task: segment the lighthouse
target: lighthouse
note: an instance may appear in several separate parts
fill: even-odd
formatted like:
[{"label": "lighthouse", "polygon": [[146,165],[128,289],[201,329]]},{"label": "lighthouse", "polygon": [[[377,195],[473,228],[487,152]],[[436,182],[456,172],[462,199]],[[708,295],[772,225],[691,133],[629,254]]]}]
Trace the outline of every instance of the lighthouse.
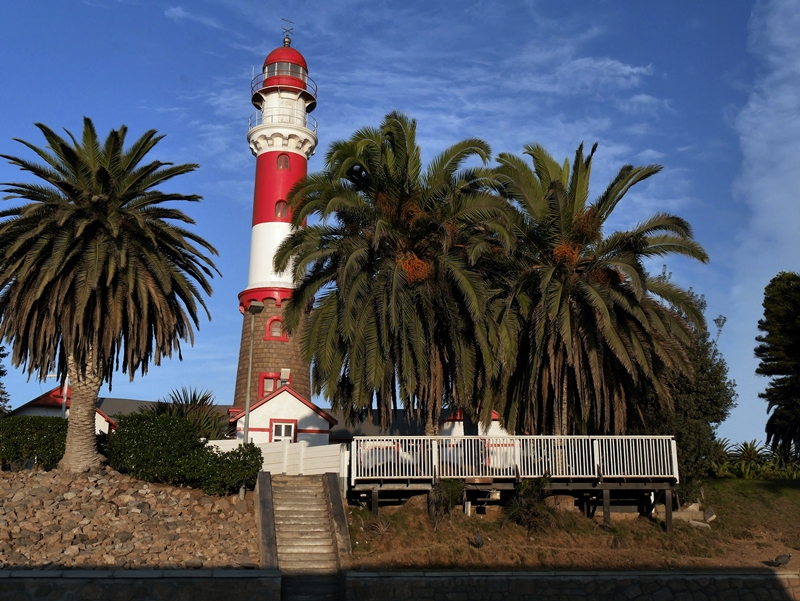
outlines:
[{"label": "lighthouse", "polygon": [[317,96],[316,84],[308,76],[307,64],[302,54],[291,46],[291,39],[287,33],[282,46],[269,53],[260,72],[253,78],[251,87],[252,103],[258,111],[250,117],[247,139],[256,161],[255,183],[248,280],[246,289],[239,294],[239,310],[244,315],[233,407],[245,407],[249,379],[251,402],[255,402],[283,386],[287,386],[306,399],[310,399],[310,369],[301,356],[298,337],[287,337],[282,328],[281,307],[292,294],[293,282],[289,271],[276,273],[273,262],[278,247],[291,231],[291,211],[287,204],[287,197],[293,186],[307,174],[307,161],[313,154],[317,143],[316,122],[310,114],[316,106]]}]

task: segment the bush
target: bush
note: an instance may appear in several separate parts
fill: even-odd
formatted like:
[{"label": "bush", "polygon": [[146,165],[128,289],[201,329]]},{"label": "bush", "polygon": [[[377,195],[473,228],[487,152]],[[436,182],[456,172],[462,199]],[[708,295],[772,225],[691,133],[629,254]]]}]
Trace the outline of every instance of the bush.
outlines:
[{"label": "bush", "polygon": [[546,499],[549,482],[547,478],[522,480],[516,489],[516,493],[506,506],[504,510],[506,520],[516,523],[526,528],[529,535],[534,532],[539,532],[555,525],[555,510],[546,505]]},{"label": "bush", "polygon": [[113,468],[145,481],[202,488],[207,494],[221,495],[235,492],[243,484],[248,488],[253,488],[262,463],[261,451],[251,443],[227,453],[221,453],[210,447],[199,436],[195,425],[186,416],[155,415],[151,413],[140,413],[120,417],[117,431],[108,439],[108,461]]},{"label": "bush", "polygon": [[173,390],[166,399],[159,399],[155,405],[142,408],[139,412],[180,417],[186,417],[194,426],[200,437],[210,439],[219,439],[223,437],[229,424],[224,413],[214,402],[214,394],[210,391],[185,388]]},{"label": "bush", "polygon": [[57,464],[64,454],[67,428],[67,420],[57,417],[33,416],[13,416],[0,419],[0,465],[4,467],[19,468],[34,463],[48,468]]},{"label": "bush", "polygon": [[453,508],[463,502],[465,491],[465,482],[461,480],[452,480],[444,479],[436,482],[430,491],[428,497],[428,511],[435,527],[442,520],[444,516],[450,514]]}]

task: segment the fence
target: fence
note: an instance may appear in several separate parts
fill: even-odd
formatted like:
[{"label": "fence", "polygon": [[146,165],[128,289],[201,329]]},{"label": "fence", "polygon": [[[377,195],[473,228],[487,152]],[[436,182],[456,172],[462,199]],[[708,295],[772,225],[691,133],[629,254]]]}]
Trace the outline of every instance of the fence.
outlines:
[{"label": "fence", "polygon": [[[309,446],[306,441],[290,444],[288,440],[283,442],[264,443],[255,445],[261,449],[263,458],[262,471],[267,471],[275,474],[302,475],[322,474],[331,472],[347,475],[347,454],[344,444],[317,446]],[[242,441],[232,440],[217,440],[208,442],[221,451],[229,451],[239,445]]]},{"label": "fence", "polygon": [[640,479],[647,478],[679,480],[675,439],[668,436],[547,436],[472,437],[355,437],[350,448],[350,477],[352,486],[359,480],[399,480],[428,479],[434,482],[440,478],[533,478],[547,476],[554,479],[573,479],[596,480],[606,477]]}]

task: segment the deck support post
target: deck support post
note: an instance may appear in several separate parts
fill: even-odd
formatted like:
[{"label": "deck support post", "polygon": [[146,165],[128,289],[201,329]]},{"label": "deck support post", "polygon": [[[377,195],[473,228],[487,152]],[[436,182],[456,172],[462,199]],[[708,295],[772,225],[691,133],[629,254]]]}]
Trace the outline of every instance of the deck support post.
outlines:
[{"label": "deck support post", "polygon": [[673,517],[672,513],[673,507],[673,492],[671,488],[667,488],[665,491],[665,524],[667,533],[671,533],[673,529]]},{"label": "deck support post", "polygon": [[377,488],[373,488],[371,491],[371,513],[373,517],[378,518],[378,497],[379,497]]},{"label": "deck support post", "polygon": [[603,491],[603,521],[605,525],[611,525],[611,518],[610,489],[606,488]]}]

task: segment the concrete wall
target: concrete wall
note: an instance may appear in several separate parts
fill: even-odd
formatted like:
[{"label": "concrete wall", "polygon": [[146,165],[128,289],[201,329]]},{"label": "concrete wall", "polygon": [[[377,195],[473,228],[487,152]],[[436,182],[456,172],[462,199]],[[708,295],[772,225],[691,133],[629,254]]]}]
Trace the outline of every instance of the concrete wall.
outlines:
[{"label": "concrete wall", "polygon": [[0,570],[0,600],[5,601],[185,601],[216,601],[220,599],[257,599],[261,601],[281,601],[281,573],[277,570],[132,570],[120,571],[84,570]]},{"label": "concrete wall", "polygon": [[434,601],[495,601],[561,600],[580,601],[614,599],[626,601],[716,601],[800,600],[800,574],[796,572],[777,573],[766,570],[759,572],[571,572],[348,572],[346,580],[347,601],[385,601],[423,599]]}]

